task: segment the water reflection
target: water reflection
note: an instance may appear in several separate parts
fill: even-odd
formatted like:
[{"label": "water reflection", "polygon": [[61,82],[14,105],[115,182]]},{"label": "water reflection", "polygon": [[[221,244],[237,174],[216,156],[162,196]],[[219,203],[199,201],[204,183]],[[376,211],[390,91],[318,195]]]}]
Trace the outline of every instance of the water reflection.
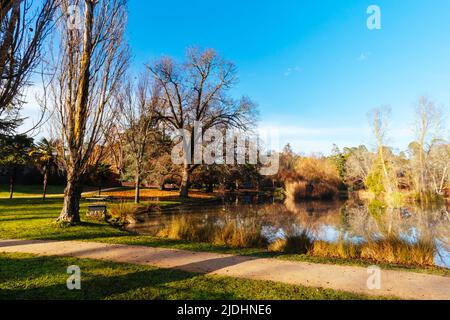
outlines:
[{"label": "water reflection", "polygon": [[[449,244],[450,228],[450,216],[446,207],[428,208],[407,207],[399,209],[388,208],[376,203],[367,204],[351,202],[338,202],[278,203],[271,198],[268,205],[266,199],[249,197],[242,199],[227,199],[221,204],[198,207],[182,207],[158,214],[150,214],[140,217],[137,223],[128,227],[136,232],[192,241],[203,241],[237,247],[266,247],[280,239],[294,238],[306,234],[316,244],[314,252],[319,252],[319,248],[329,247],[323,250],[330,252],[349,251],[342,245],[360,245],[360,256],[374,258],[376,250],[385,250],[378,255],[395,255],[407,254],[404,259],[417,259],[425,264],[433,264],[450,268],[450,248]],[[367,243],[374,244],[367,247]]]}]

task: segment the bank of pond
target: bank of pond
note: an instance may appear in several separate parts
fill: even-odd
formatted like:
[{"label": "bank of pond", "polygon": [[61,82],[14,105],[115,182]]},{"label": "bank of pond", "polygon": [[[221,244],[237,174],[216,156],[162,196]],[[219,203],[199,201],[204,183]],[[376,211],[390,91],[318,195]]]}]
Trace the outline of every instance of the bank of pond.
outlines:
[{"label": "bank of pond", "polygon": [[278,202],[273,199],[248,197],[235,197],[227,198],[219,202],[212,202],[207,204],[171,206],[162,210],[152,205],[134,212],[131,205],[117,204],[113,211],[121,213],[133,211],[133,215],[127,214],[127,230],[137,233],[190,242],[202,242],[234,248],[259,248],[273,252],[310,255],[310,256],[349,259],[362,259],[370,261],[404,265],[450,267],[450,213],[445,205],[430,206],[425,208],[414,206],[391,208],[375,202],[335,201],[306,201],[302,202],[288,201]]}]

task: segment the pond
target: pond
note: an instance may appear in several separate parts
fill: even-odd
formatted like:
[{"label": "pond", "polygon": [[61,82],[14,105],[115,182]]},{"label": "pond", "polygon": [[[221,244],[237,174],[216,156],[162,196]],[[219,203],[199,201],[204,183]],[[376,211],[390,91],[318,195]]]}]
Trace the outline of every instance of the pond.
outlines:
[{"label": "pond", "polygon": [[422,265],[434,265],[450,268],[450,215],[447,207],[428,208],[406,207],[398,209],[386,208],[379,205],[351,201],[343,202],[310,202],[298,203],[286,202],[282,203],[252,198],[231,198],[221,202],[198,206],[184,206],[163,211],[157,214],[151,213],[138,216],[136,222],[128,226],[129,230],[142,234],[156,235],[176,239],[207,242],[227,245],[233,247],[275,248],[274,244],[284,239],[292,239],[303,244],[307,238],[307,250],[299,253],[346,258],[350,257],[361,258],[368,258],[385,262],[408,264],[414,261]]}]

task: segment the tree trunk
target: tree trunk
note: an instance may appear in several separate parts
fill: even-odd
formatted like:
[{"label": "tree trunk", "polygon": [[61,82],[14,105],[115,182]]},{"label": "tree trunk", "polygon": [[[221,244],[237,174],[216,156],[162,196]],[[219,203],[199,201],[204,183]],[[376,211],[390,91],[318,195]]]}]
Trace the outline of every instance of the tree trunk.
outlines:
[{"label": "tree trunk", "polygon": [[160,179],[158,181],[158,187],[160,191],[164,191],[165,188],[164,183],[165,185],[164,181],[165,181],[164,177],[160,177]]},{"label": "tree trunk", "polygon": [[141,183],[140,179],[139,175],[138,175],[135,180],[135,203],[138,204],[140,203],[140,181]]},{"label": "tree trunk", "polygon": [[384,175],[385,179],[385,183],[384,183],[387,188],[387,190],[388,194],[392,194],[393,190],[391,183],[391,181],[387,168],[385,161],[384,155],[384,151],[382,145],[383,144],[380,144],[381,146],[379,150],[380,159]]},{"label": "tree trunk", "polygon": [[81,181],[76,177],[72,175],[68,175],[67,180],[67,184],[64,193],[64,203],[63,208],[58,219],[59,222],[68,222],[73,225],[80,223],[79,206],[80,201],[81,197]]},{"label": "tree trunk", "polygon": [[14,188],[15,180],[16,170],[17,169],[13,168],[11,170],[9,182],[9,190],[10,196],[9,194],[9,199],[13,199]]},{"label": "tree trunk", "polygon": [[439,186],[439,191],[438,193],[442,195],[446,192],[444,192],[445,187],[446,177],[447,176],[448,164],[444,169],[441,180],[441,182]]},{"label": "tree trunk", "polygon": [[48,171],[46,170],[44,170],[43,179],[43,192],[42,197],[43,195],[43,201],[45,200],[46,196],[48,181]]},{"label": "tree trunk", "polygon": [[188,165],[184,165],[183,168],[181,183],[180,190],[180,197],[183,198],[188,198],[189,196],[188,191],[189,193],[189,184],[190,174]]},{"label": "tree trunk", "polygon": [[214,187],[213,182],[208,182],[206,188],[205,192],[206,191],[208,193],[213,193],[214,191]]}]

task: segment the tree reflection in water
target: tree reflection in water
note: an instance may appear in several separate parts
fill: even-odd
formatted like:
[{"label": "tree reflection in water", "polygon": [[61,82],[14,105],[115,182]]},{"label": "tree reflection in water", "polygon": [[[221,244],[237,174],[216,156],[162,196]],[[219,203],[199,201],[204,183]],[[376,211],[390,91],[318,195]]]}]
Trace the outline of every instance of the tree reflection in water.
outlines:
[{"label": "tree reflection in water", "polygon": [[299,253],[327,256],[333,255],[344,258],[363,258],[395,263],[428,265],[433,264],[450,267],[449,245],[450,227],[450,218],[446,207],[437,207],[421,208],[417,207],[389,208],[375,202],[365,203],[352,201],[342,202],[309,202],[297,203],[293,202],[262,204],[240,204],[233,200],[233,204],[212,205],[205,207],[193,207],[181,208],[162,214],[149,215],[141,222],[128,227],[134,231],[176,239],[214,243],[234,247],[256,247],[260,248],[275,247],[282,251],[287,248],[286,241],[296,245],[309,246],[306,236],[315,244],[305,252],[303,248]]}]

